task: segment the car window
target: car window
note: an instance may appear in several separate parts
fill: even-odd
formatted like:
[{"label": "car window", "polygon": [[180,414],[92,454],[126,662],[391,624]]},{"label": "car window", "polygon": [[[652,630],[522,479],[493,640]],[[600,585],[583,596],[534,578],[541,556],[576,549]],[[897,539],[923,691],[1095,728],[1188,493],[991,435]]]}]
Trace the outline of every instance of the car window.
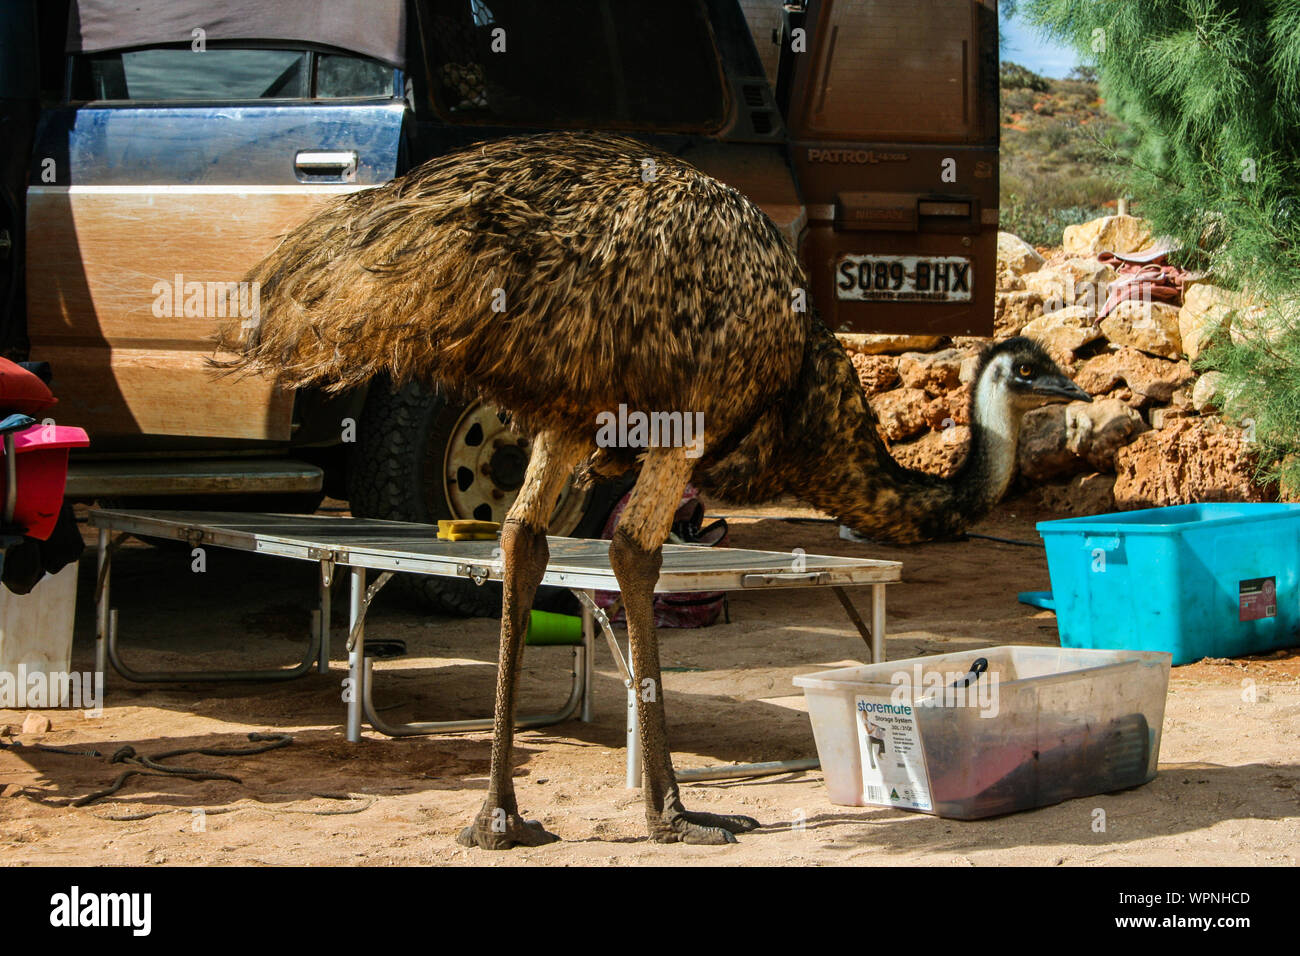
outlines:
[{"label": "car window", "polygon": [[321,54],[317,56],[315,96],[325,98],[390,96],[394,93],[393,68],[379,62],[360,57],[338,54]]},{"label": "car window", "polygon": [[[80,59],[74,74],[74,99],[98,100],[173,101],[203,101],[324,98],[392,96],[393,92],[393,67],[363,57],[329,53],[314,54],[305,50],[210,48],[204,51],[169,47],[99,54]],[[311,62],[315,60],[315,93],[311,89]]]},{"label": "car window", "polygon": [[566,0],[561,4],[524,0],[434,0],[424,34],[433,60],[433,86],[440,113],[454,121],[529,126],[641,126],[665,129],[712,129],[724,122],[726,105],[719,60],[706,13],[700,0],[659,0],[651,5],[621,0]]},{"label": "car window", "polygon": [[[859,140],[886,137],[966,135],[972,127],[968,86],[970,63],[976,54],[974,28],[969,5],[948,0],[916,0],[902,5],[893,0],[860,0],[833,3],[819,38],[809,74],[817,83],[806,127],[811,134]],[[861,95],[864,90],[876,91],[872,96]]]},{"label": "car window", "polygon": [[90,73],[93,99],[172,100],[252,99],[304,97],[307,93],[306,72],[307,52],[260,49],[209,49],[201,52],[168,48],[131,51],[92,56]]}]

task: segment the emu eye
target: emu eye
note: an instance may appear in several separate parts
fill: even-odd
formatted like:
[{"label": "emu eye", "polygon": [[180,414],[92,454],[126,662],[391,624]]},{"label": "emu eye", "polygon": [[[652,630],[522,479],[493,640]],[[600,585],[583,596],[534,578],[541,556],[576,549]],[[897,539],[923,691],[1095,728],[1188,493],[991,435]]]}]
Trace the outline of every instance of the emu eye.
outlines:
[{"label": "emu eye", "polygon": [[1033,374],[1033,370],[1031,366],[1027,364],[1022,364],[1018,369],[1018,375],[1023,378],[1030,378]]}]

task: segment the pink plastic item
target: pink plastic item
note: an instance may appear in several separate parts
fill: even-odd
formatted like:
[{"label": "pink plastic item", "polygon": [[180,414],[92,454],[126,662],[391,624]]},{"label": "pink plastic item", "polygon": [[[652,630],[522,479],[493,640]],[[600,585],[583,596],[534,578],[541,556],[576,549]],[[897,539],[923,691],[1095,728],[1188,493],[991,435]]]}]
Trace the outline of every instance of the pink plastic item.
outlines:
[{"label": "pink plastic item", "polygon": [[[85,431],[78,427],[37,424],[13,435],[16,456],[17,496],[13,522],[24,529],[27,536],[39,540],[46,540],[54,529],[62,504],[66,483],[69,448],[89,446],[90,441]],[[7,462],[5,467],[0,469],[0,502],[4,501],[7,494]],[[4,449],[0,444],[0,462],[4,457]]]}]

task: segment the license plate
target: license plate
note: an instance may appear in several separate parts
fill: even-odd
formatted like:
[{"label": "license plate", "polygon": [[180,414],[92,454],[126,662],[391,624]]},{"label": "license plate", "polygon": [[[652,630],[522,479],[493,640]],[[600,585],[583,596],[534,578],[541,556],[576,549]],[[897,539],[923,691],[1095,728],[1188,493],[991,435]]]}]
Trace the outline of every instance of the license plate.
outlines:
[{"label": "license plate", "polygon": [[864,301],[931,301],[954,302],[970,301],[973,281],[971,259],[961,257],[863,255],[846,255],[839,259],[836,269],[836,287],[838,299]]}]

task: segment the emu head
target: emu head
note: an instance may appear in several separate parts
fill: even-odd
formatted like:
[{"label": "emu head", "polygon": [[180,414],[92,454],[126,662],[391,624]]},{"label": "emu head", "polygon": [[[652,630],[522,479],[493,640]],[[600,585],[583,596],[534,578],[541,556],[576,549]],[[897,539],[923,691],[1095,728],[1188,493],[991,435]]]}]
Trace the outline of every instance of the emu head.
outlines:
[{"label": "emu head", "polygon": [[1044,405],[1077,401],[1092,402],[1091,396],[1076,384],[1064,373],[1041,345],[1025,337],[1015,337],[996,344],[985,353],[976,380],[981,385],[987,384],[1004,394],[1006,403],[1020,414]]}]

